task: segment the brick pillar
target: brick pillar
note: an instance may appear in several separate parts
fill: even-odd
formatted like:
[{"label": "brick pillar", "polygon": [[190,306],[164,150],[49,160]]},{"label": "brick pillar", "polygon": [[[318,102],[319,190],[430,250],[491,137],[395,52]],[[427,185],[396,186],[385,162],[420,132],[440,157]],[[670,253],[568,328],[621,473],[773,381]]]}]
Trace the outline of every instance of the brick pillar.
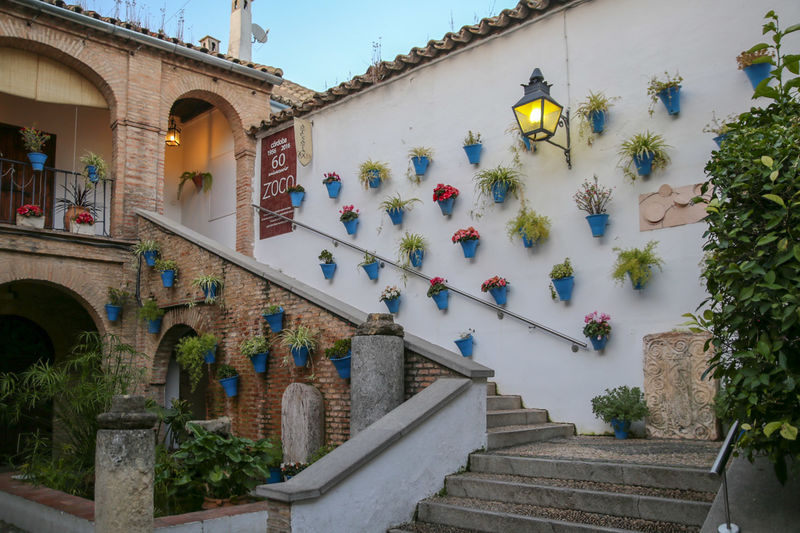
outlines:
[{"label": "brick pillar", "polygon": [[236,251],[248,256],[253,257],[254,239],[254,226],[255,214],[252,206],[254,202],[253,193],[253,182],[255,170],[255,140],[246,137],[241,144],[246,144],[235,153],[236,164]]}]

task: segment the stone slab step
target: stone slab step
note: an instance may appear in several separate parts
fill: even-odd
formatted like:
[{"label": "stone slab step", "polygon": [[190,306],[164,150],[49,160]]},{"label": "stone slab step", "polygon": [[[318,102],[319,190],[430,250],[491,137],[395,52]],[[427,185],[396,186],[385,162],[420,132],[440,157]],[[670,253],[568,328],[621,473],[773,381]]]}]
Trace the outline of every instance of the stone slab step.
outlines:
[{"label": "stone slab step", "polygon": [[556,423],[542,423],[542,424],[496,427],[487,429],[487,447],[489,450],[513,446],[526,443],[565,437],[569,437],[574,435],[574,427],[572,424]]},{"label": "stone slab step", "polygon": [[521,396],[515,395],[505,395],[501,396],[491,395],[487,397],[487,410],[491,411],[498,410],[505,410],[518,409],[522,408]]},{"label": "stone slab step", "polygon": [[396,528],[391,529],[386,533],[480,533],[473,529],[468,529],[420,522],[414,522],[401,525]]},{"label": "stone slab step", "polygon": [[541,409],[511,409],[509,410],[503,410],[487,411],[487,428],[504,426],[521,425],[544,423],[548,422],[548,414],[547,410]]},{"label": "stone slab step", "polygon": [[467,475],[447,476],[446,487],[448,496],[486,500],[515,504],[521,504],[572,510],[616,516],[668,522],[697,526],[702,525],[711,507],[711,502],[701,502],[617,492],[610,492],[571,487],[560,487],[547,484],[510,481]]},{"label": "stone slab step", "polygon": [[681,489],[717,493],[721,482],[720,478],[704,469],[623,463],[617,463],[581,460],[522,457],[479,453],[470,455],[470,470],[474,472],[590,481],[673,489]]},{"label": "stone slab step", "polygon": [[493,396],[497,395],[497,384],[494,382],[487,382],[487,396]]}]

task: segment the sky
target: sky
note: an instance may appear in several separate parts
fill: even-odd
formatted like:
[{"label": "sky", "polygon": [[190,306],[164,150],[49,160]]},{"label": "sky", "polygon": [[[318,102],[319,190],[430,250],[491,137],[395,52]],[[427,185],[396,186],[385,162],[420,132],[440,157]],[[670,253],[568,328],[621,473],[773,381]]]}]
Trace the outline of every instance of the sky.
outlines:
[{"label": "sky", "polygon": [[[253,21],[269,31],[268,43],[253,43],[253,58],[255,62],[281,68],[285,78],[315,90],[322,91],[365,72],[374,58],[374,44],[379,43],[381,60],[393,60],[397,54],[406,54],[415,46],[424,47],[430,39],[441,39],[445,34],[516,5],[516,0],[406,0],[395,2],[376,0],[340,0],[336,1],[288,0],[254,0],[252,5]],[[161,28],[162,10],[166,34],[177,37],[179,14],[183,9],[183,41],[196,43],[203,36],[210,35],[222,41],[221,50],[227,51],[231,0],[79,0],[82,6],[106,16],[117,16],[126,20],[137,19],[153,31]]]}]

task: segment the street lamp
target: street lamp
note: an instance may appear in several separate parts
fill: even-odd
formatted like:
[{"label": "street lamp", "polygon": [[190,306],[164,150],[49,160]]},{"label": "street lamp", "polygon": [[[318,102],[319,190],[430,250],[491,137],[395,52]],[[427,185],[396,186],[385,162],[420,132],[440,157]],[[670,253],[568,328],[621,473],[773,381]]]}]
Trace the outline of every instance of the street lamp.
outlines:
[{"label": "street lamp", "polygon": [[166,145],[171,146],[180,146],[180,134],[181,130],[176,126],[175,120],[173,116],[170,116],[169,121],[169,125],[165,139]]}]

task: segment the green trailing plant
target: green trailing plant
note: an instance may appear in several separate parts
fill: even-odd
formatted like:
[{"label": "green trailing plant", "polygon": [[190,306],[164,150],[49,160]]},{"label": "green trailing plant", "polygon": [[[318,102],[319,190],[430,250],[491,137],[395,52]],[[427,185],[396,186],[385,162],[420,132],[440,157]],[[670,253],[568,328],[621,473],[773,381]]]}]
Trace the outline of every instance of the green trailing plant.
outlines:
[{"label": "green trailing plant", "polygon": [[757,44],[749,51],[770,50],[773,71],[756,89],[753,96],[767,99],[728,123],[733,133],[711,157],[705,168],[709,180],[702,186],[702,194],[712,194],[707,210],[702,274],[708,295],[696,316],[689,315],[696,331],[709,331],[713,348],[707,372],[721,383],[716,402],[718,416],[726,421],[740,420],[744,431],[736,444],[738,451],[751,459],[757,455],[766,456],[773,463],[776,476],[782,483],[788,478],[789,465],[800,466],[800,398],[798,394],[800,379],[800,237],[800,171],[797,148],[800,144],[800,77],[800,54],[784,54],[782,48],[785,35],[800,31],[800,23],[782,29],[775,11],[768,11],[763,26],[766,42]]},{"label": "green trailing plant", "polygon": [[394,196],[386,197],[379,205],[380,208],[387,211],[395,209],[399,210],[412,211],[414,203],[421,203],[421,200],[417,198],[413,198],[405,200],[402,199],[398,192]]},{"label": "green trailing plant", "polygon": [[177,276],[178,271],[177,262],[173,260],[166,259],[162,259],[158,258],[160,259],[156,259],[154,267],[157,271],[162,272],[169,270],[173,270]]},{"label": "green trailing plant", "polygon": [[154,251],[158,253],[161,248],[159,243],[155,240],[147,239],[143,239],[133,246],[131,250],[137,257],[142,256],[145,252]]},{"label": "green trailing plant", "polygon": [[620,157],[618,166],[623,170],[624,175],[634,181],[636,180],[638,176],[635,168],[634,157],[641,158],[653,154],[652,169],[653,171],[665,168],[671,161],[667,151],[671,146],[667,145],[665,139],[660,135],[647,131],[643,133],[636,134],[623,142],[618,151],[619,158]]},{"label": "green trailing plant", "polygon": [[213,182],[213,177],[210,172],[186,171],[179,178],[179,183],[178,187],[177,198],[180,199],[183,187],[187,181],[190,181],[197,177],[201,180],[202,191],[206,193],[212,188]]},{"label": "green trailing plant", "polygon": [[165,311],[159,308],[157,301],[151,298],[144,301],[137,311],[138,316],[142,321],[157,320],[165,315]]},{"label": "green trailing plant", "polygon": [[[209,291],[207,296],[205,297],[204,302],[208,304],[212,304],[219,298],[219,294],[223,286],[223,282],[221,277],[216,275],[210,274],[212,275],[202,275],[192,280],[191,285],[204,291]],[[216,286],[216,296],[211,296],[211,288]]]},{"label": "green trailing plant", "polygon": [[594,139],[594,135],[592,132],[592,126],[591,113],[598,112],[608,113],[610,107],[614,106],[613,102],[619,99],[619,97],[607,97],[603,91],[594,92],[590,91],[585,100],[579,103],[576,110],[576,115],[579,121],[579,132],[580,136],[586,138],[588,146],[592,146]]},{"label": "green trailing plant", "polygon": [[258,354],[268,352],[271,345],[271,341],[269,338],[262,335],[256,335],[241,342],[239,347],[241,354],[249,358],[251,358]]},{"label": "green trailing plant", "polygon": [[546,216],[540,215],[530,208],[522,206],[515,217],[507,223],[507,234],[510,239],[519,238],[523,235],[530,240],[537,242],[545,240],[549,237],[551,225],[550,219]]},{"label": "green trailing plant", "polygon": [[225,379],[237,376],[239,375],[238,371],[233,367],[227,364],[220,364],[217,370],[217,379]]},{"label": "green trailing plant", "polygon": [[680,87],[683,80],[683,78],[676,72],[675,76],[670,76],[666,70],[664,73],[664,77],[660,79],[656,76],[653,76],[649,82],[647,88],[647,94],[651,101],[648,110],[651,117],[654,113],[654,109],[659,100],[659,93],[672,87]]},{"label": "green trailing plant", "polygon": [[650,414],[642,392],[638,387],[620,386],[610,390],[605,388],[605,394],[597,396],[591,399],[592,410],[596,417],[602,419],[605,423],[610,423],[613,418],[622,421],[634,421],[642,419]]},{"label": "green trailing plant", "polygon": [[389,180],[391,177],[391,172],[387,163],[386,163],[369,159],[359,166],[359,170],[358,179],[365,189],[369,189],[369,181],[373,178],[375,173],[382,183]]},{"label": "green trailing plant", "polygon": [[[80,161],[85,167],[92,166],[96,167],[96,175],[99,180],[105,180],[108,172],[107,165],[103,157],[88,150],[85,154],[80,157]],[[86,176],[88,179],[88,170]]]},{"label": "green trailing plant", "polygon": [[193,393],[202,378],[203,372],[204,357],[206,353],[214,348],[218,341],[217,337],[210,333],[206,333],[199,336],[186,336],[180,339],[176,346],[176,360],[181,367],[187,372],[190,382],[190,388]]},{"label": "green trailing plant", "polygon": [[352,338],[345,338],[336,340],[333,345],[325,350],[325,356],[329,359],[339,359],[347,356],[351,349]]},{"label": "green trailing plant", "polygon": [[318,257],[318,258],[322,263],[327,264],[333,264],[334,262],[334,258],[332,253],[326,249],[323,249]]},{"label": "green trailing plant", "polygon": [[107,290],[108,303],[112,305],[119,306],[123,306],[128,299],[130,299],[131,295],[127,290],[113,287],[108,287]]},{"label": "green trailing plant", "polygon": [[509,124],[504,133],[512,137],[513,141],[509,148],[512,155],[512,164],[514,168],[518,170],[522,168],[522,163],[520,155],[524,153],[537,153],[536,143],[532,140],[528,139],[528,145],[526,142],[518,123],[515,120]]},{"label": "green trailing plant", "polygon": [[425,251],[428,246],[427,240],[420,234],[405,232],[398,242],[397,256],[398,262],[405,267],[410,267],[410,255],[418,251]]},{"label": "green trailing plant", "polygon": [[616,282],[622,284],[625,280],[626,276],[629,276],[633,285],[643,285],[648,282],[652,275],[652,267],[658,267],[661,271],[662,260],[655,251],[658,241],[653,241],[648,242],[643,249],[635,248],[623,249],[616,247],[612,249],[617,253],[617,258],[612,271],[612,277]]},{"label": "green trailing plant", "polygon": [[470,129],[465,137],[463,143],[466,146],[468,146],[476,144],[481,143],[481,134],[478,132],[473,133]]},{"label": "green trailing plant", "polygon": [[498,186],[505,186],[508,192],[519,198],[519,194],[523,188],[522,176],[519,171],[511,167],[500,165],[497,167],[480,171],[474,176],[475,188],[478,196],[491,197],[493,187]]}]

